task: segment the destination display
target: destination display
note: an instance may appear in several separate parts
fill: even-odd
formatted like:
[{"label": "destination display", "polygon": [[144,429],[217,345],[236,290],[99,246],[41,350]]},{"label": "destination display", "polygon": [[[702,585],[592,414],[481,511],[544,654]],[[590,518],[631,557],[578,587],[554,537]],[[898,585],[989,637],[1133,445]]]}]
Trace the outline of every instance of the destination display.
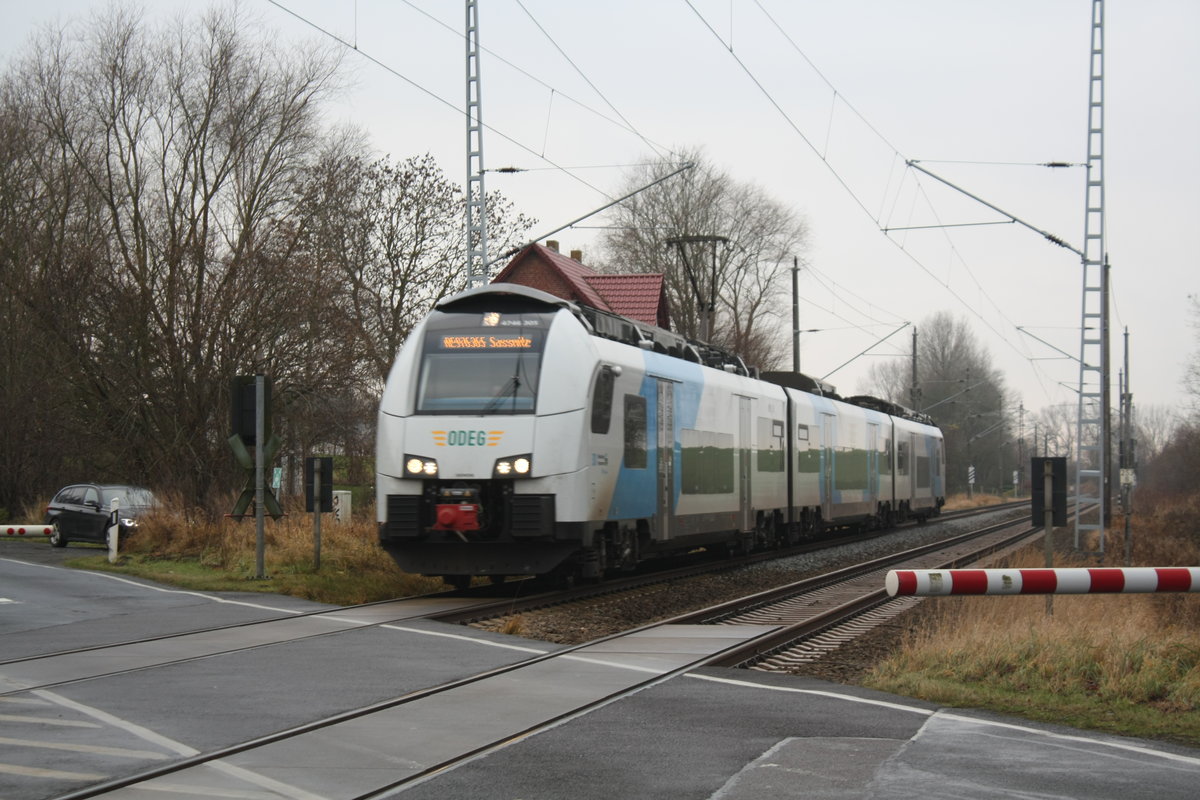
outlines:
[{"label": "destination display", "polygon": [[483,350],[492,349],[530,349],[534,347],[534,341],[530,337],[524,336],[468,335],[443,335],[441,339],[441,347],[448,350],[453,349]]}]

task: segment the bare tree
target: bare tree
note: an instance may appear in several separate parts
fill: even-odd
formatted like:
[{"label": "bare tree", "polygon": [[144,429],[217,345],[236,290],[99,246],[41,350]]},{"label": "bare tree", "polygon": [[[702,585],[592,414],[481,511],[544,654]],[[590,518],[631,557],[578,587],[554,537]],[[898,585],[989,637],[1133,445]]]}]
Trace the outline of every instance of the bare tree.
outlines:
[{"label": "bare tree", "polygon": [[319,292],[310,273],[295,274],[289,258],[295,231],[288,219],[296,181],[320,135],[318,105],[335,86],[337,57],[318,48],[283,48],[248,35],[245,21],[235,11],[215,11],[157,32],[125,8],[115,6],[89,20],[74,42],[62,31],[45,33],[10,77],[14,102],[35,125],[46,146],[29,154],[37,191],[55,199],[74,236],[37,266],[25,298],[56,341],[62,387],[67,390],[94,450],[87,458],[104,478],[138,480],[150,477],[200,500],[220,473],[228,379],[239,371],[271,371],[288,347],[307,347],[280,317]]},{"label": "bare tree", "polygon": [[[413,328],[438,299],[465,288],[465,200],[461,187],[447,179],[431,156],[414,157],[393,165],[388,158],[370,162],[354,152],[335,151],[327,153],[305,181],[301,211],[305,228],[304,246],[311,258],[334,269],[347,287],[343,295],[366,376],[374,385],[382,387],[395,356]],[[489,236],[497,252],[520,241],[534,221],[513,211],[512,206],[497,193],[488,194]]]},{"label": "bare tree", "polygon": [[1161,405],[1149,404],[1134,407],[1133,435],[1135,446],[1134,455],[1138,464],[1145,463],[1157,457],[1172,439],[1183,422],[1177,410]]},{"label": "bare tree", "polygon": [[[45,31],[0,76],[0,284],[13,300],[0,310],[0,398],[6,403],[0,433],[6,456],[0,470],[0,505],[12,513],[65,482],[91,477],[115,481],[146,481],[207,506],[239,478],[227,446],[230,378],[260,371],[274,377],[275,424],[293,458],[328,443],[351,457],[350,473],[362,478],[370,448],[376,395],[398,347],[434,300],[463,286],[464,197],[427,157],[402,162],[368,161],[360,135],[321,127],[321,104],[338,86],[339,59],[330,49],[277,43],[254,33],[238,10],[219,10],[154,29],[125,6],[114,6],[73,27]],[[497,195],[488,195],[491,236],[498,248],[517,243],[531,223]]]},{"label": "bare tree", "polygon": [[[678,161],[693,162],[694,168],[638,194],[609,213],[613,227],[601,236],[601,264],[606,271],[663,272],[674,328],[687,337],[701,337],[703,311],[715,293],[716,320],[710,340],[741,355],[749,363],[773,368],[785,359],[787,340],[780,325],[792,257],[803,250],[808,236],[806,224],[798,215],[754,185],[737,182],[695,150],[682,154]],[[623,195],[679,169],[677,163],[663,160],[629,171],[619,192]]]},{"label": "bare tree", "polygon": [[[1200,420],[1200,346],[1198,346],[1189,360],[1184,372],[1183,381],[1184,388],[1187,393],[1192,417],[1196,420]],[[1197,334],[1197,344],[1200,345],[1200,298],[1195,295],[1188,295],[1191,305],[1192,325]]]},{"label": "bare tree", "polygon": [[[1017,461],[1022,449],[1018,443],[1017,404],[1006,390],[1003,375],[992,366],[989,353],[976,337],[966,321],[946,312],[937,312],[918,324],[918,387],[922,410],[926,410],[943,430],[946,447],[947,482],[951,491],[964,491],[967,485],[968,467],[975,466],[976,486],[998,488],[1011,484],[1011,471],[1022,467]],[[910,405],[911,359],[904,358],[872,364],[864,390],[902,405]]]}]

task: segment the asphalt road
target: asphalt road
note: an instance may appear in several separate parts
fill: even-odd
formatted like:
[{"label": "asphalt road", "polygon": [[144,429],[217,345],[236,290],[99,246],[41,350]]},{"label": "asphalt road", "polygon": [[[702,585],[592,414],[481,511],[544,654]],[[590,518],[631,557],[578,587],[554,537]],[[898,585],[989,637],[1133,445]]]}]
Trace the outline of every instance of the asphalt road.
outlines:
[{"label": "asphalt road", "polygon": [[[9,558],[41,564],[62,565],[69,559],[92,555],[103,555],[108,551],[103,545],[73,543],[64,548],[52,548],[46,536],[0,536],[0,558]],[[0,526],[0,534],[4,533],[8,526]]]},{"label": "asphalt road", "polygon": [[[1099,800],[1170,800],[1195,797],[1200,761],[1195,750],[1028,723],[815,680],[706,668],[649,688],[533,737],[514,736],[506,746],[412,788],[406,798],[496,797],[592,800],[621,797],[667,800],[748,800],[762,796],[808,798],[1095,798]],[[0,748],[0,798],[33,800],[248,739],[496,667],[557,646],[415,619],[410,623],[322,636],[0,696],[4,748]],[[57,568],[66,559],[104,549],[85,545],[54,549],[43,541],[2,541],[0,545],[0,660],[279,616],[321,606],[277,595],[188,592],[112,575]],[[470,714],[453,718],[455,725],[473,725]],[[428,735],[454,737],[454,725]]]}]

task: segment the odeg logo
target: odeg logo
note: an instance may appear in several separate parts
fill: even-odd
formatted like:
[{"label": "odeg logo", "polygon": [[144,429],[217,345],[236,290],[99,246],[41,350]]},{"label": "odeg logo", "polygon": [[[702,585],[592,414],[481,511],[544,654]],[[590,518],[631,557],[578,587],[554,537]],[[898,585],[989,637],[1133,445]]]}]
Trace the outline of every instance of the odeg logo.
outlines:
[{"label": "odeg logo", "polygon": [[494,446],[498,445],[503,435],[503,431],[463,430],[452,430],[448,431],[432,431],[434,445],[441,447],[447,446],[466,447]]}]

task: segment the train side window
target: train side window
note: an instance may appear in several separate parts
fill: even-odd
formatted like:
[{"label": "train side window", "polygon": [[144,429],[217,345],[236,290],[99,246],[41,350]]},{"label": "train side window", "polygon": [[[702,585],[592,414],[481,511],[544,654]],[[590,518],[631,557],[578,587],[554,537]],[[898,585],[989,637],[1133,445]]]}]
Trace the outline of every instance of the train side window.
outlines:
[{"label": "train side window", "polygon": [[757,420],[758,433],[757,468],[759,472],[782,472],[785,468],[784,439],[785,426],[783,421],[760,417]]},{"label": "train side window", "polygon": [[646,398],[636,395],[625,394],[624,399],[624,467],[632,469],[645,469],[647,465],[647,427]]},{"label": "train side window", "polygon": [[597,434],[607,434],[610,428],[614,395],[615,377],[613,370],[607,367],[602,367],[597,374],[592,400],[591,421],[591,432]]},{"label": "train side window", "polygon": [[909,449],[909,442],[898,442],[897,451],[897,473],[900,475],[907,475],[909,471],[908,461]]},{"label": "train side window", "polygon": [[797,441],[808,442],[810,437],[809,434],[809,426],[801,424],[797,429]]}]

